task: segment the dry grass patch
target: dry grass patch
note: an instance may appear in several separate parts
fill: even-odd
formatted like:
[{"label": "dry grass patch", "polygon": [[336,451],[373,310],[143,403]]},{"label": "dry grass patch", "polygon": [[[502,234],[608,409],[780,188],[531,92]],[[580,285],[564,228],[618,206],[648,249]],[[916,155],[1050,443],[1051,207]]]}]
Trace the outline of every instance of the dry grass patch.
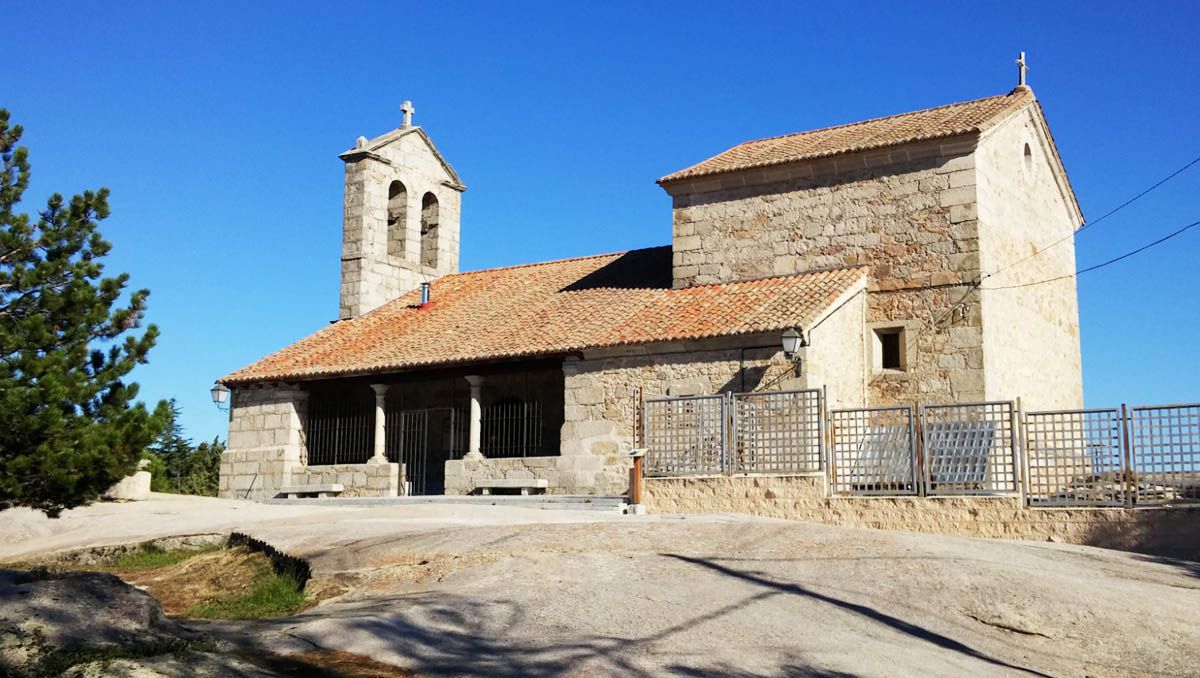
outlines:
[{"label": "dry grass patch", "polygon": [[115,561],[109,570],[126,581],[143,589],[159,600],[167,614],[206,618],[243,619],[282,616],[298,612],[309,605],[302,584],[291,576],[275,573],[269,556],[243,547],[227,549],[208,549],[178,552],[131,554]]}]

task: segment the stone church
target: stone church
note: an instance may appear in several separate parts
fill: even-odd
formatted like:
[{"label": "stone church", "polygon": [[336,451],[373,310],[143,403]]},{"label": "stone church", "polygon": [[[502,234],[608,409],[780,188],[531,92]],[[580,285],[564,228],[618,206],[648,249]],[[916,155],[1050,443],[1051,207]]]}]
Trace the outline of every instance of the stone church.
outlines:
[{"label": "stone church", "polygon": [[[339,320],[219,381],[232,389],[228,450],[222,458],[220,496],[262,499],[296,491],[347,496],[467,493],[525,478],[552,494],[619,494],[628,486],[629,450],[638,443],[640,403],[651,397],[822,388],[828,408],[1022,399],[1028,408],[1074,408],[1083,404],[1073,241],[1040,252],[1077,229],[1084,220],[1038,100],[1023,84],[1009,93],[856,123],[746,142],[657,180],[672,202],[671,241],[662,247],[459,273],[461,179],[406,107],[403,126],[344,151],[345,191]],[[781,336],[799,341],[785,354]]]}]

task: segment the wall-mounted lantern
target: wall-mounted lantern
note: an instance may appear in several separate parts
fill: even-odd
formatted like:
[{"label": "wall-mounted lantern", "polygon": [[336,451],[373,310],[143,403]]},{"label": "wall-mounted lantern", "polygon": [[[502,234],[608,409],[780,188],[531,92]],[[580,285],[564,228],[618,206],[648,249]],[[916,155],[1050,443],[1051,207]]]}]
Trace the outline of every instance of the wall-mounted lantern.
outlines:
[{"label": "wall-mounted lantern", "polygon": [[221,382],[215,382],[210,391],[212,400],[219,410],[224,411],[229,410],[228,401],[231,390]]},{"label": "wall-mounted lantern", "polygon": [[788,359],[794,359],[800,348],[807,347],[808,343],[802,331],[796,328],[789,328],[782,333],[781,338],[783,352]]},{"label": "wall-mounted lantern", "polygon": [[807,347],[808,343],[802,331],[797,328],[789,328],[782,333],[781,340],[784,356],[793,363],[796,376],[800,376],[802,372],[802,359],[799,354],[799,349]]}]

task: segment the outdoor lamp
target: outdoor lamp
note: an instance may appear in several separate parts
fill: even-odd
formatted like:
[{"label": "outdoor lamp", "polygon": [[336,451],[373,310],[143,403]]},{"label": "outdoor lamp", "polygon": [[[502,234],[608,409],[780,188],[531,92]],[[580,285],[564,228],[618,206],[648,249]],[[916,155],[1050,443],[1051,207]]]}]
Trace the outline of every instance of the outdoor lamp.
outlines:
[{"label": "outdoor lamp", "polygon": [[799,349],[807,346],[808,344],[802,332],[795,328],[789,328],[783,332],[781,338],[783,351],[786,357],[791,360],[795,359]]},{"label": "outdoor lamp", "polygon": [[230,389],[221,382],[216,382],[210,391],[212,400],[217,407],[222,410],[227,409],[227,403],[230,393]]}]

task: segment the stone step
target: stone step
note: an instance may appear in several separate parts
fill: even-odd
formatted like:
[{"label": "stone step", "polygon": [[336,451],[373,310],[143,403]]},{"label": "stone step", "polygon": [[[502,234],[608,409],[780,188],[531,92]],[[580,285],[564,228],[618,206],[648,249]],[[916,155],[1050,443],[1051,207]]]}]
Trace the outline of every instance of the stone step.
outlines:
[{"label": "stone step", "polygon": [[288,505],[312,505],[368,507],[379,507],[418,504],[458,504],[504,506],[558,510],[574,510],[612,512],[624,512],[627,505],[626,498],[621,496],[564,495],[516,495],[462,496],[431,495],[425,496],[391,497],[338,497],[316,498],[271,498],[265,503]]}]

